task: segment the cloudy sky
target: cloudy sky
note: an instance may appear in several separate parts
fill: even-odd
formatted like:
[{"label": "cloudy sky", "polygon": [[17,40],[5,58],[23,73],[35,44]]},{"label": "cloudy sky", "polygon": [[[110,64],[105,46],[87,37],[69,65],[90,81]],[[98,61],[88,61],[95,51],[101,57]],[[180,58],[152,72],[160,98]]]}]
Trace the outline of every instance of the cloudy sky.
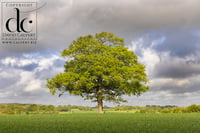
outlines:
[{"label": "cloudy sky", "polygon": [[[150,80],[150,90],[139,97],[133,96],[124,96],[128,101],[127,105],[171,105],[186,106],[192,104],[199,104],[200,98],[200,13],[200,0],[108,0],[45,0],[38,0],[38,6],[45,5],[37,11],[38,33],[38,40],[36,45],[0,45],[0,103],[34,103],[60,105],[66,104],[95,106],[96,104],[89,101],[84,101],[80,96],[70,96],[67,92],[60,98],[56,95],[53,96],[49,94],[49,90],[45,87],[46,78],[52,77],[58,73],[63,71],[64,59],[60,57],[60,52],[79,36],[98,33],[103,31],[112,32],[116,35],[125,39],[126,47],[135,52],[139,57],[139,61],[146,65],[147,72]],[[110,106],[116,105],[111,103],[105,103]]]}]

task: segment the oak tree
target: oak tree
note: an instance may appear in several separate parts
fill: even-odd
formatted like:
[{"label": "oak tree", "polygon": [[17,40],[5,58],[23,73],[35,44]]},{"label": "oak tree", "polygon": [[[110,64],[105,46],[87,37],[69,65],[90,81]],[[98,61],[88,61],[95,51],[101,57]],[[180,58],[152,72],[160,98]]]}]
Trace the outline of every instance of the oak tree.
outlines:
[{"label": "oak tree", "polygon": [[128,50],[128,48],[124,47],[124,40],[116,36],[112,33],[103,32],[93,35],[89,35],[80,37],[72,42],[68,47],[62,51],[62,56],[66,59],[66,63],[64,67],[64,72],[58,74],[54,77],[50,79],[47,79],[47,83],[46,85],[50,90],[51,94],[55,94],[58,90],[60,92],[59,97],[65,92],[69,92],[70,94],[83,96],[83,98],[92,100],[98,103],[98,109],[99,113],[103,113],[103,101],[115,102],[117,103],[126,101],[121,97],[124,95],[139,95],[144,92],[148,90],[148,80],[144,65],[138,62],[138,58],[133,51]]}]

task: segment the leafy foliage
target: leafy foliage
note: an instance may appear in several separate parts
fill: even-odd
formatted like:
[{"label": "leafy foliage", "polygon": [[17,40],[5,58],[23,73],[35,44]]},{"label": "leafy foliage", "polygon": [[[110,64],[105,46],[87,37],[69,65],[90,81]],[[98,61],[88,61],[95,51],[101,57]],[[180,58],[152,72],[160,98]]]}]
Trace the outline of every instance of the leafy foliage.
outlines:
[{"label": "leafy foliage", "polygon": [[66,49],[62,52],[62,56],[66,57],[65,72],[61,73],[50,79],[47,79],[47,86],[52,94],[54,94],[58,91],[61,92],[59,96],[60,96],[67,91],[71,94],[80,95],[86,99],[91,99],[94,101],[101,101],[103,100],[108,101],[112,101],[117,103],[125,101],[121,96],[124,95],[139,95],[149,89],[147,85],[148,81],[147,76],[145,72],[145,66],[139,63],[136,56],[133,52],[128,50],[128,48],[124,47],[124,40],[118,37],[111,33],[103,32],[93,36],[91,35],[80,37],[69,45],[68,49]]}]

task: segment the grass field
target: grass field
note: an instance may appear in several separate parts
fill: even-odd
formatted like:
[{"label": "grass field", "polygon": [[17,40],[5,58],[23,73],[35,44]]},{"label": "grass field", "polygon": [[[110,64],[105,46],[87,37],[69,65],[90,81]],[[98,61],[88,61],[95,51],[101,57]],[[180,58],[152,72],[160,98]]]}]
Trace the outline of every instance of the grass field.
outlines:
[{"label": "grass field", "polygon": [[49,115],[51,114],[45,115],[0,115],[0,133],[200,133],[200,114],[143,114],[121,113],[109,113],[101,115],[94,113],[74,113],[70,114],[59,114]]}]

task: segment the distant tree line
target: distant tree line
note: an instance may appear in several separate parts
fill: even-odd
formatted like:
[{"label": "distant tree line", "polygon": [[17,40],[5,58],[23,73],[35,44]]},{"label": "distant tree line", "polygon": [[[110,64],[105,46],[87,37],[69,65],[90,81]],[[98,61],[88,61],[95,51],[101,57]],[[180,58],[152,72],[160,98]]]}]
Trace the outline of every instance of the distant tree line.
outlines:
[{"label": "distant tree line", "polygon": [[160,106],[158,105],[146,105],[145,107],[137,106],[124,106],[126,105],[119,106],[115,106],[114,109],[116,111],[135,111],[137,113],[191,113],[200,112],[200,105],[194,105],[196,104],[192,105],[191,105],[187,107],[180,107],[173,105]]},{"label": "distant tree line", "polygon": [[92,109],[91,107],[83,106],[66,105],[60,106],[48,105],[32,104],[0,104],[0,114],[46,114],[62,112],[68,112],[74,110],[72,109],[76,109],[82,111],[91,111]]},{"label": "distant tree line", "polygon": [[[73,112],[74,110],[83,111],[91,111],[97,109],[97,107],[80,106],[70,105],[61,105],[57,106],[51,105],[31,104],[0,104],[0,114],[55,114],[61,112]],[[161,106],[157,105],[146,105],[145,107],[137,106],[132,106],[120,105],[113,107],[109,107],[105,105],[104,107],[105,111],[122,111],[138,113],[200,113],[200,105],[191,105],[187,107],[179,107],[172,105]]]}]

